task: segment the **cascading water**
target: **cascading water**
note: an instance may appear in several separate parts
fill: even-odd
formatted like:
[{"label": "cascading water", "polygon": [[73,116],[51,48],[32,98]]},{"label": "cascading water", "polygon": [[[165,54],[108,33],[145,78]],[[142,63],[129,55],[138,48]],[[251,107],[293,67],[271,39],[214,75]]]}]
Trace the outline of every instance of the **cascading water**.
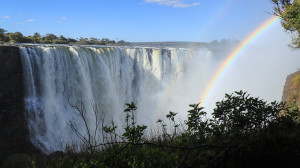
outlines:
[{"label": "cascading water", "polygon": [[[134,102],[138,105],[137,115],[138,121],[145,122],[154,122],[165,113],[171,110],[181,111],[185,111],[189,103],[196,103],[199,99],[200,94],[206,79],[207,73],[211,71],[210,64],[214,55],[211,50],[205,49],[156,48],[104,47],[54,46],[22,46],[20,52],[22,57],[25,83],[27,88],[25,102],[28,113],[28,125],[32,142],[46,153],[50,153],[57,150],[63,150],[65,145],[75,143],[79,141],[78,137],[70,127],[70,123],[80,132],[84,135],[86,134],[85,125],[76,108],[84,108],[85,115],[88,127],[92,130],[95,130],[95,111],[107,123],[113,119],[117,124],[121,125],[124,121],[124,114],[123,112],[125,103]],[[99,132],[96,136],[100,136]]]}]

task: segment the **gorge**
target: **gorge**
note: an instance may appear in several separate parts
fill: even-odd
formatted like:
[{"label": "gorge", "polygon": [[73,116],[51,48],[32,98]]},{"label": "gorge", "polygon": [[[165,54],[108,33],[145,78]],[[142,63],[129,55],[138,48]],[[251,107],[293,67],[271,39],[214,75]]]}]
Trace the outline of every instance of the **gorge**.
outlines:
[{"label": "gorge", "polygon": [[[183,121],[189,104],[199,102],[202,92],[215,70],[235,45],[235,42],[211,44],[188,48],[173,47],[119,46],[94,46],[60,45],[32,45],[0,46],[0,54],[1,64],[0,69],[1,77],[0,81],[1,87],[0,101],[3,107],[1,111],[1,134],[5,135],[1,140],[3,155],[7,152],[21,152],[38,149],[48,154],[60,150],[64,150],[65,146],[72,143],[81,143],[70,127],[70,122],[79,131],[85,134],[84,123],[78,115],[77,106],[83,106],[87,119],[89,128],[95,130],[95,115],[99,115],[103,126],[113,120],[121,127],[124,123],[125,114],[123,112],[126,103],[134,102],[138,105],[137,121],[141,123],[153,124],[170,110],[178,112]],[[229,85],[233,86],[238,82],[233,80],[229,83],[224,82],[223,86]],[[243,69],[239,68],[237,72],[243,73]],[[253,85],[253,81],[249,83]]]},{"label": "gorge", "polygon": [[[78,116],[78,112],[72,106],[79,102],[83,104],[85,109],[89,126],[93,130],[95,107],[97,107],[97,113],[109,123],[112,119],[118,124],[122,124],[124,117],[123,111],[126,103],[135,102],[139,108],[137,116],[138,121],[145,122],[153,121],[163,115],[183,94],[196,95],[192,97],[186,97],[181,103],[177,103],[177,107],[185,103],[197,101],[201,87],[196,90],[190,86],[200,79],[193,79],[200,68],[204,74],[204,69],[208,70],[212,61],[217,55],[207,48],[188,49],[184,48],[115,47],[68,46],[62,45],[51,46],[45,45],[21,45],[16,47],[1,47],[1,61],[4,65],[1,74],[6,74],[2,78],[3,91],[1,95],[1,102],[5,104],[10,104],[2,100],[7,100],[17,94],[16,100],[12,100],[20,114],[26,118],[19,127],[28,131],[23,132],[37,148],[46,153],[64,149],[66,144],[77,142],[78,138],[68,125],[70,121],[81,132],[85,131],[82,119]],[[2,120],[8,120],[6,115]],[[13,81],[9,83],[11,77]],[[169,89],[168,94],[165,90]],[[3,109],[4,113],[8,110]]]}]

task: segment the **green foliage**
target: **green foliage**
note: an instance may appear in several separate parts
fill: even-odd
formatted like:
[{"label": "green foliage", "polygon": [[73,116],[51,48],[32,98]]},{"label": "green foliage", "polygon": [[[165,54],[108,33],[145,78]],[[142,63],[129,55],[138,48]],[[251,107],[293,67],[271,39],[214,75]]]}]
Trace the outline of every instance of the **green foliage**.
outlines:
[{"label": "green foliage", "polygon": [[[137,143],[141,141],[144,134],[145,129],[146,131],[147,126],[143,125],[137,125],[135,121],[134,112],[137,108],[133,102],[131,103],[126,104],[127,108],[123,111],[127,113],[126,118],[126,124],[125,131],[122,135],[126,140],[132,143]],[[130,119],[131,121],[131,122],[129,121]]]},{"label": "green foliage", "polygon": [[[212,114],[212,119],[207,119],[205,110],[197,104],[190,105],[191,109],[188,112],[187,120],[179,124],[175,121],[177,113],[173,112],[167,113],[165,118],[157,120],[157,124],[161,127],[161,132],[157,130],[153,135],[147,138],[147,126],[143,125],[138,125],[135,120],[135,112],[137,108],[133,102],[126,104],[126,109],[123,111],[126,113],[124,131],[120,134],[113,120],[110,126],[103,126],[103,143],[97,143],[90,148],[77,152],[69,147],[64,154],[52,154],[45,159],[37,159],[32,162],[34,166],[39,167],[84,167],[88,168],[103,167],[248,167],[256,167],[259,165],[264,165],[277,166],[281,164],[280,160],[276,159],[277,155],[283,152],[285,156],[290,154],[291,158],[299,158],[300,149],[294,148],[300,144],[299,118],[300,116],[298,109],[288,107],[283,103],[273,102],[269,103],[261,99],[252,97],[247,92],[239,91],[232,94],[226,94],[223,100],[216,103],[216,107]],[[287,162],[293,162],[299,166],[299,159],[292,159]],[[261,158],[267,157],[271,157],[272,162],[270,163]],[[84,116],[84,112],[78,112]],[[279,153],[274,155],[274,152]],[[83,120],[86,118],[82,116]]]},{"label": "green foliage", "polygon": [[8,32],[4,29],[0,28],[0,43],[7,42],[8,41],[8,37],[6,36],[6,32]]},{"label": "green foliage", "polygon": [[3,35],[7,32],[7,30],[0,28],[0,34]]},{"label": "green foliage", "polygon": [[29,42],[29,39],[26,37],[20,32],[16,32],[14,33],[7,33],[6,35],[8,38],[10,42],[15,43],[24,43]]},{"label": "green foliage", "polygon": [[39,43],[41,40],[42,36],[38,33],[37,32],[33,34],[35,35],[31,36],[33,37],[33,42],[35,43]]},{"label": "green foliage", "polygon": [[207,113],[202,110],[204,109],[203,107],[199,107],[199,104],[193,104],[189,106],[193,108],[193,109],[188,111],[188,117],[186,123],[188,130],[187,130],[190,134],[192,136],[196,136],[194,137],[201,141],[204,141],[210,131],[210,124],[208,120],[206,118],[205,120],[206,116]]},{"label": "green foliage", "polygon": [[53,43],[54,40],[58,40],[58,37],[56,35],[52,34],[45,34],[47,35],[42,38],[43,43]]},{"label": "green foliage", "polygon": [[215,120],[215,124],[217,124],[219,131],[225,133],[225,135],[230,136],[236,138],[241,138],[250,136],[260,132],[260,130],[264,129],[272,122],[278,117],[279,112],[284,106],[282,103],[272,102],[269,104],[265,101],[261,100],[257,98],[250,97],[250,95],[245,92],[240,91],[230,95],[226,94],[225,96],[225,100],[216,103],[216,107],[214,110],[213,115]]},{"label": "green foliage", "polygon": [[272,1],[274,5],[274,14],[278,16],[280,16],[282,25],[286,30],[291,32],[295,32],[292,42],[292,46],[295,47],[299,48],[300,46],[300,0],[272,0]]},{"label": "green foliage", "polygon": [[67,38],[62,35],[59,36],[59,37],[54,34],[48,33],[44,36],[41,36],[40,33],[36,32],[33,36],[24,36],[21,32],[9,33],[5,30],[1,28],[0,29],[0,43],[4,43],[8,42],[11,43],[34,43],[55,44],[70,44],[91,45],[124,45],[129,44],[129,43],[122,40],[115,42],[114,40],[110,40],[107,38],[102,38],[101,40],[96,38],[92,37],[90,39],[82,37],[81,36],[78,40],[71,38]]}]

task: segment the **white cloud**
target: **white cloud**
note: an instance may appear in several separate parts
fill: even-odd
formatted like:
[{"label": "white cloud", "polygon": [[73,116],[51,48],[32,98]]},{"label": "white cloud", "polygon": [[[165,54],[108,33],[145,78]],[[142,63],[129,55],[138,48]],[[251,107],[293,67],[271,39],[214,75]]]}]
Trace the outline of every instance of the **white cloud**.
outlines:
[{"label": "white cloud", "polygon": [[34,22],[36,20],[32,19],[28,19],[27,22]]},{"label": "white cloud", "polygon": [[185,3],[184,0],[144,0],[145,3],[155,3],[159,5],[163,5],[172,7],[177,8],[186,8],[194,6],[197,6],[201,4],[197,2],[195,3]]},{"label": "white cloud", "polygon": [[5,16],[1,18],[7,19],[10,19],[12,17],[8,16]]},{"label": "white cloud", "polygon": [[59,18],[65,20],[68,18],[66,17],[62,16],[64,17]]},{"label": "white cloud", "polygon": [[97,24],[86,20],[82,23],[89,25],[89,26],[93,26]]}]

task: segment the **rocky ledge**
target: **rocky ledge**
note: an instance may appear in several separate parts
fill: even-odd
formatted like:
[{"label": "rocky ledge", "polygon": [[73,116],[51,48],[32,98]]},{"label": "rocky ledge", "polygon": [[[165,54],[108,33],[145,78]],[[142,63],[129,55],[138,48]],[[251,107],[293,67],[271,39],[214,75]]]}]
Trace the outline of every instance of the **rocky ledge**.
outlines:
[{"label": "rocky ledge", "polygon": [[283,92],[282,101],[287,102],[288,105],[296,105],[300,110],[300,71],[298,71],[296,72],[291,74],[287,76],[287,77]]},{"label": "rocky ledge", "polygon": [[28,129],[26,125],[24,103],[24,91],[23,78],[22,63],[20,55],[19,48],[15,46],[0,46],[0,164],[9,156],[14,153],[28,153],[35,150],[34,146],[30,142]]}]

